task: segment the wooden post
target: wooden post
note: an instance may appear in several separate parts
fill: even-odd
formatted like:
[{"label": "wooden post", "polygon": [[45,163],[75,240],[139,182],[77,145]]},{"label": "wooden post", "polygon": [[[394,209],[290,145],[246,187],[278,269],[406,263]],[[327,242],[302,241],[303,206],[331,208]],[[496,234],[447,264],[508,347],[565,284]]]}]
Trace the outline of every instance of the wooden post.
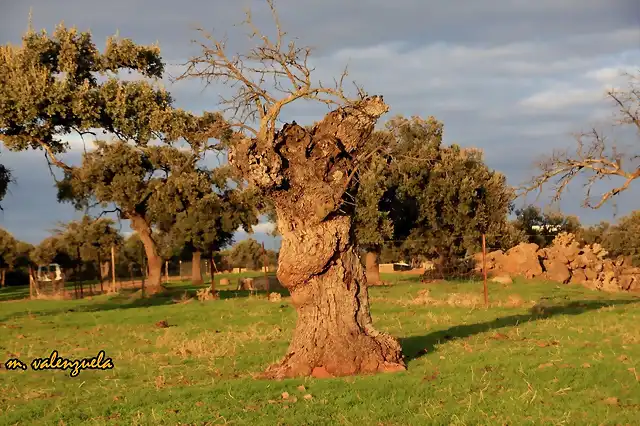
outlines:
[{"label": "wooden post", "polygon": [[[104,293],[104,287],[103,280],[104,282],[103,271],[104,269],[102,259],[100,254],[100,250],[101,248],[99,246],[97,255],[98,257],[98,272],[100,283],[100,289],[101,293]],[[92,292],[93,294],[93,289]]]},{"label": "wooden post", "polygon": [[34,287],[34,280],[33,271],[31,267],[29,267],[29,289],[30,299],[33,299],[35,290]]},{"label": "wooden post", "polygon": [[482,234],[482,248],[483,276],[484,298],[484,303],[487,308],[489,304],[488,297],[487,275],[486,260],[486,238],[485,234]]},{"label": "wooden post", "polygon": [[112,291],[116,291],[116,283],[115,262],[115,245],[111,245],[111,257],[112,287]]},{"label": "wooden post", "polygon": [[263,266],[265,281],[265,289],[268,296],[269,293],[269,287],[268,266],[268,262],[267,255],[264,242],[262,243],[263,261]]},{"label": "wooden post", "polygon": [[168,260],[165,260],[165,280],[167,284],[169,280],[168,264]]},{"label": "wooden post", "polygon": [[213,260],[213,252],[211,252],[211,293],[214,294],[215,294],[216,290],[216,278],[214,272],[213,265],[215,265],[215,263]]},{"label": "wooden post", "polygon": [[182,260],[179,260],[179,271],[180,281],[183,281],[182,268]]}]

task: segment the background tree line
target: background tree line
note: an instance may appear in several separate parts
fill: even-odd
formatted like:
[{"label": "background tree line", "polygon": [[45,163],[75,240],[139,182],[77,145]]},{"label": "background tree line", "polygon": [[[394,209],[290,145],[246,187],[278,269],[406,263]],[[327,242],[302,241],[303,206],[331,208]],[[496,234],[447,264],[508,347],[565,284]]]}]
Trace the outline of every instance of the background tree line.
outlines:
[{"label": "background tree line", "polygon": [[[103,53],[98,51],[89,35],[60,25],[52,35],[28,30],[21,46],[2,46],[3,60],[0,64],[0,138],[9,150],[42,149],[50,163],[64,173],[57,183],[59,201],[72,203],[77,209],[100,208],[129,221],[136,234],[126,239],[115,231],[113,220],[84,218],[80,221],[62,225],[36,247],[16,241],[5,230],[2,235],[1,277],[30,262],[36,264],[58,263],[79,279],[97,276],[102,282],[108,274],[111,245],[117,248],[119,268],[126,266],[128,274],[148,274],[151,286],[159,287],[162,264],[168,260],[191,260],[193,282],[202,283],[201,258],[219,266],[255,268],[263,262],[257,242],[249,240],[226,250],[239,226],[249,231],[263,213],[275,220],[273,205],[246,186],[237,169],[226,165],[213,168],[205,167],[202,160],[207,152],[227,153],[235,136],[220,113],[205,112],[198,116],[174,107],[171,95],[157,83],[165,71],[157,47],[139,46],[127,39],[110,38]],[[427,118],[397,116],[388,121],[384,129],[373,133],[367,142],[367,156],[357,167],[358,196],[345,202],[352,205],[357,240],[372,285],[379,283],[378,262],[432,260],[442,269],[480,249],[480,236],[486,233],[489,247],[506,249],[526,240],[545,247],[559,231],[578,232],[585,241],[597,241],[613,253],[638,257],[634,234],[636,214],[622,219],[616,225],[603,224],[583,229],[576,217],[566,217],[558,212],[543,212],[531,205],[514,211],[515,192],[502,174],[487,167],[480,150],[443,144],[444,124],[432,116]],[[97,128],[114,140],[95,140],[95,150],[85,153],[79,166],[69,166],[59,157],[69,148],[61,137],[72,132],[92,135]],[[635,124],[632,106],[637,100],[636,79],[632,76],[629,92],[609,94],[619,103],[625,124]],[[0,197],[11,182],[10,171],[0,166]],[[119,71],[136,71],[149,79],[129,81],[118,78]],[[108,79],[96,80],[96,74],[108,75]]]}]

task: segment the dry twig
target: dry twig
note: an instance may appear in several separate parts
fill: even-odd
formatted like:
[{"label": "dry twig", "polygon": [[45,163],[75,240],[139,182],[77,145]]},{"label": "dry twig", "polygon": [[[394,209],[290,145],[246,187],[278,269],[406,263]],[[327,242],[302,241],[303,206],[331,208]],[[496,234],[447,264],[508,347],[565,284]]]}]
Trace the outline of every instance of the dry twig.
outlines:
[{"label": "dry twig", "polygon": [[[556,151],[549,157],[539,162],[536,167],[542,172],[533,178],[530,182],[520,187],[520,195],[525,195],[536,190],[540,194],[544,186],[555,180],[553,201],[558,201],[571,181],[580,174],[587,174],[586,191],[584,206],[598,209],[613,197],[629,188],[633,181],[640,177],[640,122],[640,73],[636,75],[627,74],[629,81],[629,87],[625,90],[610,89],[607,94],[617,108],[619,117],[614,124],[632,126],[636,128],[636,140],[631,153],[622,150],[595,128],[590,131],[576,136],[577,146],[574,154],[567,151]],[[592,187],[596,182],[613,177],[622,178],[621,183],[598,197],[597,201],[591,202],[591,193]]]}]

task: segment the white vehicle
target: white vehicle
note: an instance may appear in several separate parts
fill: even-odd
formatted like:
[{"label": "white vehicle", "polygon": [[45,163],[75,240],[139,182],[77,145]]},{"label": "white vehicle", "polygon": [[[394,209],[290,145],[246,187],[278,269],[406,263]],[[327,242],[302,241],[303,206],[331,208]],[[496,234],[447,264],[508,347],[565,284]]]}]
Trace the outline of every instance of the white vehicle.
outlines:
[{"label": "white vehicle", "polygon": [[38,267],[37,276],[38,281],[48,282],[54,281],[58,281],[63,279],[63,274],[61,269],[58,264],[49,264],[51,265],[41,266]]}]

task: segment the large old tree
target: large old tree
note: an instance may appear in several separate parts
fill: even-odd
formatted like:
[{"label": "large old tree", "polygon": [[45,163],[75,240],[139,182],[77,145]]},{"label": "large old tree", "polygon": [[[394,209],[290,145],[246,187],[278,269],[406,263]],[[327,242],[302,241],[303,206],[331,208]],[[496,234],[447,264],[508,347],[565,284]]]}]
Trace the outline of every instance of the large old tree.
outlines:
[{"label": "large old tree", "polygon": [[120,217],[130,220],[131,228],[136,231],[145,247],[149,276],[147,290],[150,295],[161,290],[163,258],[167,256],[166,244],[162,244],[153,228],[162,225],[165,235],[179,213],[188,209],[212,191],[212,183],[207,172],[195,166],[197,158],[194,154],[168,145],[142,147],[122,142],[105,143],[98,142],[94,151],[83,154],[83,161],[81,166],[73,168],[59,185],[59,199],[75,201],[77,207],[86,206],[87,200],[93,199],[104,206],[113,203]]},{"label": "large old tree", "polygon": [[[237,90],[233,98],[221,100],[232,112],[231,123],[237,130],[229,155],[229,162],[274,205],[282,241],[277,277],[290,293],[298,315],[296,329],[286,357],[266,371],[266,377],[285,377],[309,375],[341,375],[405,369],[401,347],[396,339],[375,329],[372,324],[364,272],[356,248],[353,229],[354,199],[357,192],[357,179],[353,179],[360,161],[366,156],[365,145],[378,119],[390,109],[381,97],[360,95],[357,99],[348,99],[339,83],[334,87],[314,85],[308,60],[310,49],[297,47],[293,41],[286,41],[277,19],[273,3],[269,2],[276,21],[277,35],[274,40],[264,36],[252,23],[250,15],[246,21],[258,45],[247,54],[228,56],[224,43],[205,33],[202,54],[191,59],[188,69],[180,78],[199,77],[207,81],[231,82]],[[293,122],[278,128],[277,123],[283,108],[298,100],[314,100],[335,108],[312,126],[305,128]],[[269,82],[274,82],[273,90],[267,89]]]},{"label": "large old tree", "polygon": [[[170,94],[157,82],[163,75],[164,67],[157,46],[139,46],[128,39],[108,38],[104,52],[99,52],[89,33],[66,28],[60,24],[52,35],[31,30],[26,33],[20,46],[8,45],[0,46],[0,138],[10,150],[43,149],[48,161],[64,171],[65,178],[60,187],[62,198],[75,200],[77,206],[87,207],[80,200],[94,199],[102,206],[115,203],[121,218],[130,220],[132,228],[139,233],[144,244],[150,269],[149,290],[153,292],[160,289],[160,261],[152,236],[153,219],[162,213],[172,213],[197,197],[182,191],[183,182],[188,182],[191,188],[201,183],[184,165],[185,156],[179,156],[177,148],[150,146],[152,142],[170,143],[185,139],[197,154],[206,149],[211,129],[217,130],[216,123],[222,121],[218,114],[204,114],[201,118],[173,107]],[[66,163],[59,156],[69,148],[67,137],[71,134],[95,138],[98,149],[85,155],[82,166],[78,167]],[[127,81],[118,77],[123,72],[136,72],[141,78],[135,81]],[[96,140],[98,132],[117,139],[115,144]],[[188,160],[188,168],[194,164]],[[218,131],[220,137],[226,136]]]},{"label": "large old tree", "polygon": [[[548,183],[553,183],[554,194],[553,201],[558,201],[571,182],[579,176],[586,179],[586,192],[583,206],[598,209],[617,195],[625,191],[640,178],[640,70],[634,74],[628,74],[628,86],[625,90],[611,89],[606,94],[617,111],[616,124],[623,140],[616,140],[614,135],[607,136],[601,131],[595,128],[590,131],[578,135],[575,151],[559,150],[538,163],[539,174],[522,187],[523,193],[542,190]],[[601,195],[592,196],[592,185],[605,179],[614,183]]]}]

